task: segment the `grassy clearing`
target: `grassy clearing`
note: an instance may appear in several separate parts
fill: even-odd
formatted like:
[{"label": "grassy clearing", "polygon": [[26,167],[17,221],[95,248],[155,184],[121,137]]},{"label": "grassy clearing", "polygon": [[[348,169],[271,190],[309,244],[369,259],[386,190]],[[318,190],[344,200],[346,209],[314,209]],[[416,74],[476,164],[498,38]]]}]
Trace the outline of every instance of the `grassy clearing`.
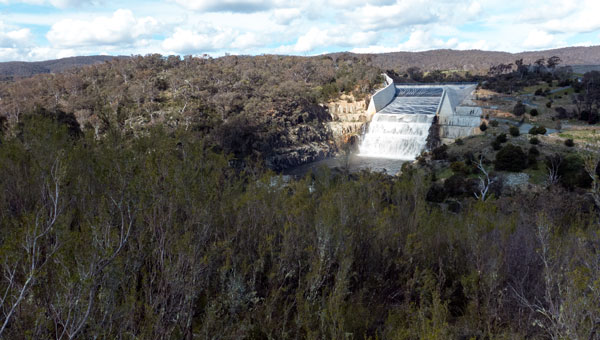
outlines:
[{"label": "grassy clearing", "polygon": [[558,136],[562,138],[568,139],[572,139],[576,142],[581,142],[593,144],[600,144],[600,132],[595,129],[591,130],[571,130],[559,133]]},{"label": "grassy clearing", "polygon": [[520,94],[524,95],[529,94],[533,94],[539,89],[545,90],[544,89],[549,87],[547,83],[543,82],[542,82],[535,85],[529,86],[522,89],[519,93]]},{"label": "grassy clearing", "polygon": [[535,169],[529,168],[522,171],[530,176],[529,181],[529,182],[533,184],[540,185],[544,184],[546,180],[547,174],[542,160],[538,160],[538,169]]},{"label": "grassy clearing", "polygon": [[452,170],[448,167],[446,167],[438,174],[437,175],[438,179],[446,179],[450,177],[454,174]]}]

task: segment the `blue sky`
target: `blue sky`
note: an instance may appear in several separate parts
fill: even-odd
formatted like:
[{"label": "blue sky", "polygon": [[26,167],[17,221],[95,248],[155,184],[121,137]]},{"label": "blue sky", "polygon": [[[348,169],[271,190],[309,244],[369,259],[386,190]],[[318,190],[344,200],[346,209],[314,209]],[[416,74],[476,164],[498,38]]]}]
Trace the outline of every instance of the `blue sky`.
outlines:
[{"label": "blue sky", "polygon": [[138,0],[122,1],[100,0],[0,0],[0,61],[19,60],[44,60],[70,56],[99,54],[124,55],[153,53],[186,55],[261,54],[266,53],[310,55],[339,51],[368,52],[416,51],[443,48],[492,50],[514,52],[570,46],[600,45],[600,0],[519,0],[320,0],[291,1],[287,0]]}]

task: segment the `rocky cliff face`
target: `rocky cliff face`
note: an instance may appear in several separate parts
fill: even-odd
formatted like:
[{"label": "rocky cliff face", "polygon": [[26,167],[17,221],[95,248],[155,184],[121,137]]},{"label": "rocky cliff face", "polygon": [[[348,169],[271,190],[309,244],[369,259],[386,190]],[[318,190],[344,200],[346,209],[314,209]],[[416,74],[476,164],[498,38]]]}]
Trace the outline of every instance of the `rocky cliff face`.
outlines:
[{"label": "rocky cliff face", "polygon": [[311,125],[303,125],[292,127],[289,136],[298,136],[291,139],[288,147],[275,149],[272,156],[267,157],[267,167],[278,170],[289,168],[335,156],[342,144],[357,144],[364,125],[367,124],[367,110],[368,102],[364,100],[357,100],[351,95],[343,95],[337,100],[324,104],[320,107],[327,112],[330,118],[324,130]]},{"label": "rocky cliff face", "polygon": [[357,101],[352,95],[344,95],[336,101],[327,104],[328,111],[332,118],[332,121],[328,124],[335,139],[342,141],[347,140],[351,136],[361,134],[363,126],[368,122],[367,113],[368,102],[364,100]]}]

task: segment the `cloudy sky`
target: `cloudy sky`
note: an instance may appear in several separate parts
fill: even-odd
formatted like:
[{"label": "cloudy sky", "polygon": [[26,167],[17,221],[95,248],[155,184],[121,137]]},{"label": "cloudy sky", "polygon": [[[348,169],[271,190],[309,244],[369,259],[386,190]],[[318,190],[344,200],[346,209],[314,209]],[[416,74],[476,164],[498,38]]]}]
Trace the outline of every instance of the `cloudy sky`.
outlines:
[{"label": "cloudy sky", "polygon": [[0,0],[0,61],[19,60],[44,60],[76,55],[108,54],[123,55],[156,53],[186,55],[261,54],[266,53],[310,55],[336,51],[370,52],[417,51],[442,48],[499,50],[513,52],[579,45],[600,45],[600,0],[316,0],[293,1],[289,0],[138,0],[121,1],[101,0]]}]

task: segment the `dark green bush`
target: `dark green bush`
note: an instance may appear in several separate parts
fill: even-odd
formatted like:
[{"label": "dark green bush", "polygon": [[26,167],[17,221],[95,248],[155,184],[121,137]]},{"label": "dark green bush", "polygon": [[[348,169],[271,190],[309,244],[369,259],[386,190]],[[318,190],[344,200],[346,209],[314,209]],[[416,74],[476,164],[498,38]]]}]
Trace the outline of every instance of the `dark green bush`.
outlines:
[{"label": "dark green bush", "polygon": [[526,106],[521,102],[523,101],[518,101],[516,105],[514,106],[513,110],[513,114],[515,114],[517,116],[522,116],[525,112],[526,114]]},{"label": "dark green bush", "polygon": [[533,146],[529,148],[528,153],[528,154],[538,156],[540,155],[540,151],[534,146]]},{"label": "dark green bush", "polygon": [[490,121],[489,124],[493,127],[497,127],[499,125],[498,121],[494,120],[492,121]]},{"label": "dark green bush", "polygon": [[505,133],[503,133],[501,134],[496,137],[496,141],[499,143],[505,143],[507,141],[507,137]]},{"label": "dark green bush", "polygon": [[479,127],[482,132],[487,130],[487,126],[484,121],[483,123],[481,123],[480,127]]},{"label": "dark green bush", "polygon": [[511,126],[509,129],[509,133],[514,137],[518,137],[520,134],[519,128],[515,126]]},{"label": "dark green bush", "polygon": [[498,140],[493,140],[491,144],[494,150],[496,150],[496,151],[501,149],[502,145],[501,144]]},{"label": "dark green bush", "polygon": [[532,116],[537,116],[539,114],[538,110],[534,108],[535,109],[531,109],[530,114]]},{"label": "dark green bush", "polygon": [[528,154],[528,166],[533,169],[538,169],[537,156],[539,156],[540,152],[539,151],[535,146],[533,146],[529,149]]},{"label": "dark green bush", "polygon": [[551,108],[552,106],[553,101],[552,103],[552,101],[548,101],[546,104],[547,109],[548,108]]},{"label": "dark green bush", "polygon": [[572,154],[565,157],[560,164],[558,171],[558,175],[560,176],[560,182],[565,188],[570,189],[574,189],[575,187],[588,188],[592,181],[588,174],[585,172],[584,163],[583,159],[578,155]]},{"label": "dark green bush", "polygon": [[524,170],[527,166],[528,156],[522,151],[521,147],[510,144],[507,144],[497,153],[495,163],[495,169],[514,172],[518,172]]},{"label": "dark green bush", "polygon": [[450,196],[455,197],[464,195],[467,191],[467,185],[465,176],[461,174],[455,174],[447,179],[444,183],[444,189],[446,193]]},{"label": "dark green bush", "polygon": [[455,140],[455,144],[461,146],[459,145],[464,145],[464,141],[461,139],[459,138]]},{"label": "dark green bush", "polygon": [[447,153],[448,146],[447,146],[444,144],[432,150],[432,159],[437,160],[443,160],[447,159],[448,156]]},{"label": "dark green bush", "polygon": [[574,139],[566,139],[564,142],[565,146],[569,147],[573,147],[575,144],[573,140]]},{"label": "dark green bush", "polygon": [[448,195],[446,191],[445,190],[443,185],[437,183],[433,183],[428,190],[426,196],[426,200],[431,202],[440,203],[444,202]]},{"label": "dark green bush", "polygon": [[541,135],[547,134],[546,133],[547,131],[545,127],[541,126],[534,126],[529,130],[529,134],[536,135],[540,134]]},{"label": "dark green bush", "polygon": [[530,144],[535,145],[539,144],[540,141],[539,140],[537,137],[532,137],[529,141]]},{"label": "dark green bush", "polygon": [[454,161],[456,162],[452,162],[450,165],[451,170],[456,174],[460,173],[461,174],[467,175],[470,173],[470,169],[469,168],[464,162],[460,161]]}]

